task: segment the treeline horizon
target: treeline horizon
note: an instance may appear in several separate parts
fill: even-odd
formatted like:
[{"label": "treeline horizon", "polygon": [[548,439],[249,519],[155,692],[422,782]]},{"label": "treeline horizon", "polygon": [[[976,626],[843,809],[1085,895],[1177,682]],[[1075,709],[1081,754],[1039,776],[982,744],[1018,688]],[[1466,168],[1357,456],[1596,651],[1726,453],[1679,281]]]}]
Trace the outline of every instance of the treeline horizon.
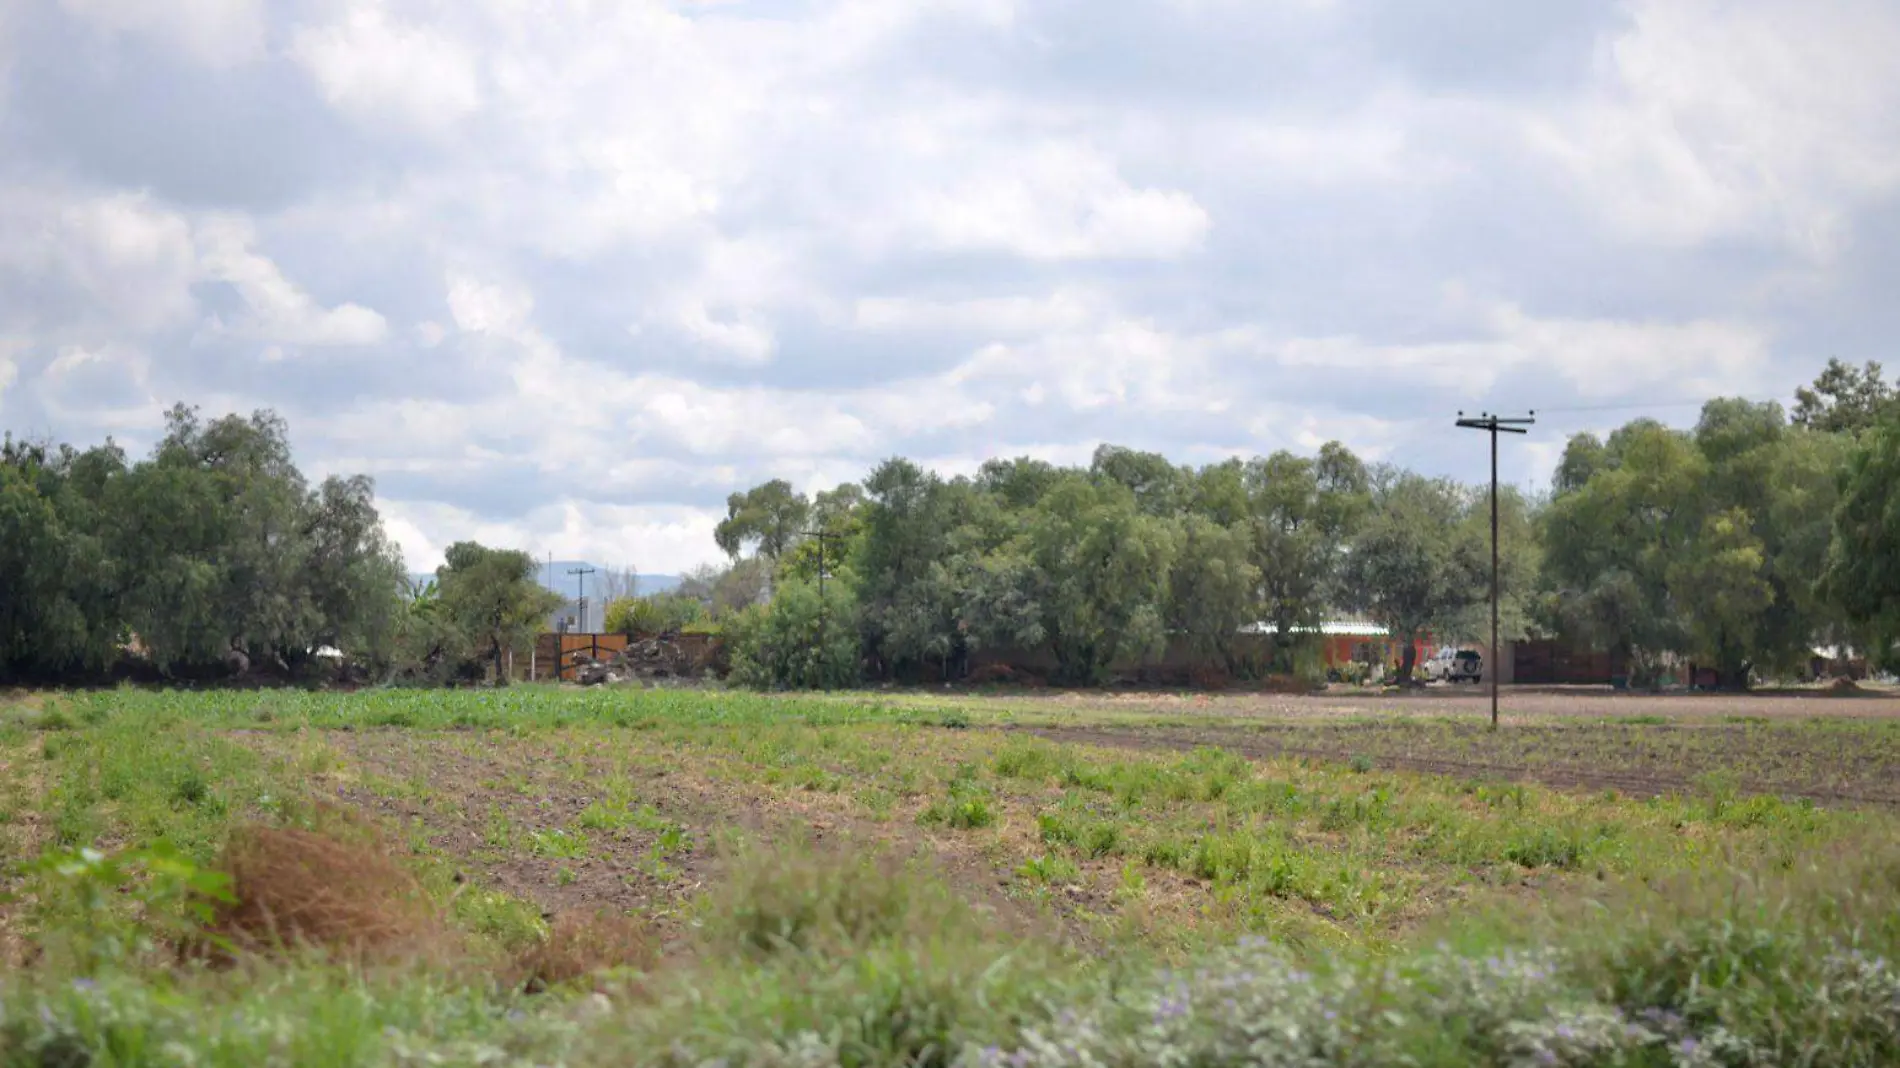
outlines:
[{"label": "treeline horizon", "polygon": [[[945,478],[898,457],[879,464],[865,479],[807,496],[780,479],[732,495],[714,537],[730,564],[689,574],[678,591],[609,605],[610,629],[649,630],[715,624],[727,635],[737,682],[774,689],[957,674],[979,648],[1047,649],[1063,684],[1100,684],[1113,664],[1151,657],[1179,638],[1207,678],[1316,670],[1311,653],[1291,636],[1337,613],[1368,617],[1402,640],[1428,633],[1465,642],[1488,637],[1489,488],[1366,462],[1335,441],[1309,456],[1289,452],[1189,467],[1155,453],[1104,444],[1083,468],[1019,458],[986,462],[975,475]],[[290,675],[332,646],[376,679],[438,682],[505,673],[559,601],[537,583],[527,553],[458,542],[428,589],[413,588],[376,512],[371,479],[331,477],[312,487],[293,464],[283,419],[268,411],[207,421],[181,404],[149,457],[133,462],[112,442],[88,448],[4,439],[0,472],[0,676],[25,679],[93,678],[111,670],[135,635],[143,655],[170,676],[272,664]],[[1607,436],[1573,435],[1542,497],[1500,487],[1503,636],[1554,635],[1626,655],[1640,684],[1672,654],[1712,666],[1733,686],[1756,674],[1796,674],[1817,644],[1850,645],[1884,659],[1900,628],[1900,404],[1875,363],[1857,369],[1833,361],[1793,406],[1716,398],[1689,430],[1635,419]],[[1265,658],[1235,640],[1240,628],[1260,622],[1281,640]],[[820,545],[829,577],[818,592]]]},{"label": "treeline horizon", "polygon": [[527,554],[458,542],[427,588],[414,589],[374,507],[374,484],[367,476],[329,477],[312,486],[293,463],[285,421],[269,410],[204,420],[195,408],[179,405],[166,412],[164,434],[146,459],[134,461],[113,441],[82,450],[67,444],[0,439],[0,681],[102,681],[134,657],[165,678],[184,680],[249,675],[289,680],[335,678],[323,654],[334,649],[361,681],[445,682],[475,679],[531,640],[560,599],[534,582],[534,564]]},{"label": "treeline horizon", "polygon": [[[732,563],[693,600],[725,603],[736,677],[755,686],[782,688],[954,675],[973,649],[1048,649],[1062,684],[1100,684],[1113,664],[1156,656],[1171,637],[1184,641],[1204,677],[1317,673],[1314,650],[1293,637],[1335,613],[1368,617],[1405,645],[1401,674],[1410,675],[1414,638],[1489,644],[1490,488],[1367,462],[1336,441],[1308,457],[1289,452],[1187,467],[1158,454],[1104,444],[1086,467],[1061,467],[1028,458],[988,461],[975,475],[945,478],[900,458],[880,463],[867,478],[807,497],[780,479],[732,495],[714,539]],[[1624,656],[1638,685],[1653,682],[1672,655],[1713,668],[1724,686],[1745,686],[1751,676],[1802,674],[1817,644],[1852,646],[1886,660],[1900,631],[1900,460],[1900,403],[1876,363],[1858,369],[1833,361],[1793,405],[1717,397],[1688,430],[1636,418],[1608,435],[1572,435],[1544,495],[1534,499],[1508,485],[1499,489],[1501,637],[1555,636]],[[1281,640],[1265,660],[1236,634],[1260,622]],[[819,537],[832,573],[822,604],[815,589]],[[770,604],[745,603],[764,578],[776,589]]]}]

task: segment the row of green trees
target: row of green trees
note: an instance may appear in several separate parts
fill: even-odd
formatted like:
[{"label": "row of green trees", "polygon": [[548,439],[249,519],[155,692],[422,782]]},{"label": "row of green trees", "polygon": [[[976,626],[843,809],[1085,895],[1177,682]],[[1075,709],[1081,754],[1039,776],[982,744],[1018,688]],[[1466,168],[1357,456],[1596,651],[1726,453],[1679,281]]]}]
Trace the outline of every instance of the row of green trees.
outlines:
[{"label": "row of green trees", "polygon": [[325,647],[353,650],[375,647],[393,636],[400,562],[383,535],[368,479],[329,478],[312,488],[293,464],[283,421],[268,413],[203,422],[195,410],[180,406],[167,413],[165,434],[150,458],[134,463],[112,442],[85,450],[5,439],[0,463],[0,669],[28,676],[102,672],[132,637],[166,670],[214,669],[229,664],[269,663],[293,671]]},{"label": "row of green trees", "polygon": [[331,649],[373,676],[447,680],[499,662],[540,628],[559,600],[534,582],[534,563],[523,553],[458,544],[428,589],[409,590],[398,552],[385,536],[369,478],[330,477],[312,487],[294,464],[284,420],[269,412],[204,421],[195,409],[179,406],[167,413],[164,435],[149,457],[133,463],[113,442],[83,450],[5,437],[0,447],[0,677],[41,680],[101,677],[133,652],[168,676],[199,676],[259,669],[291,677],[316,668]]},{"label": "row of green trees", "polygon": [[[1369,466],[1335,442],[1311,458],[1285,453],[1194,468],[1173,465],[1160,455],[1104,445],[1087,468],[1062,468],[1030,459],[991,461],[973,477],[944,478],[901,458],[884,462],[860,485],[846,485],[809,501],[778,480],[733,496],[717,537],[740,566],[764,560],[774,577],[774,598],[731,619],[734,664],[747,681],[797,686],[855,674],[860,656],[872,676],[902,679],[958,674],[972,652],[985,647],[1045,648],[1061,683],[1103,682],[1112,666],[1152,657],[1177,640],[1208,673],[1248,675],[1289,668],[1296,635],[1347,603],[1384,619],[1398,632],[1457,632],[1473,624],[1488,572],[1488,512],[1471,488],[1383,466]],[[1513,491],[1502,502],[1508,528],[1516,535],[1530,526],[1530,505]],[[797,665],[801,649],[816,649],[822,623],[828,652],[804,669],[750,672],[753,663]],[[1279,640],[1265,659],[1236,636],[1257,623]],[[822,530],[830,581],[823,609],[813,593]],[[1506,561],[1513,575],[1531,570],[1521,537]],[[831,649],[848,639],[850,655]]]},{"label": "row of green trees", "polygon": [[[988,647],[1046,649],[1062,682],[1092,683],[1177,641],[1209,672],[1245,675],[1291,668],[1297,632],[1336,613],[1366,614],[1400,637],[1481,638],[1488,581],[1488,498],[1476,488],[1363,461],[1335,443],[1308,457],[1286,453],[1188,468],[1151,453],[1104,445],[1085,469],[1021,459],[989,461],[972,477],[943,478],[901,458],[882,463],[866,479],[807,498],[779,479],[732,496],[715,536],[732,565],[691,575],[677,594],[616,604],[612,623],[630,631],[718,624],[728,632],[735,676],[758,686],[807,686],[959,674],[973,651]],[[112,443],[85,450],[6,438],[0,448],[0,674],[26,679],[103,674],[131,648],[169,675],[265,667],[293,675],[333,647],[373,676],[440,682],[507,672],[557,605],[525,553],[460,542],[424,589],[410,589],[376,513],[369,479],[331,477],[312,487],[293,464],[284,422],[269,412],[207,421],[179,406],[150,457],[133,463]],[[1885,657],[1900,634],[1900,404],[1878,369],[1831,364],[1793,408],[1734,399],[1711,401],[1691,431],[1639,419],[1608,436],[1571,439],[1545,498],[1501,495],[1505,633],[1557,633],[1626,654],[1642,679],[1672,655],[1714,666],[1729,683],[1800,669],[1815,644],[1846,644]],[[1234,636],[1253,623],[1277,638],[1264,658]]]},{"label": "row of green trees", "polygon": [[[1483,489],[1363,461],[1335,442],[1308,458],[1286,453],[1189,469],[1155,454],[1104,445],[1087,468],[1061,468],[1030,459],[989,461],[972,477],[943,478],[901,458],[882,463],[864,480],[807,498],[779,479],[732,496],[715,540],[740,569],[772,576],[773,597],[726,617],[740,680],[762,686],[801,686],[958,673],[972,651],[989,646],[1048,650],[1059,682],[1089,684],[1178,640],[1207,671],[1240,675],[1291,668],[1297,633],[1333,614],[1364,614],[1399,636],[1478,641],[1488,632],[1489,496]],[[1778,403],[1712,400],[1687,432],[1640,419],[1608,436],[1579,435],[1569,442],[1548,494],[1533,500],[1510,488],[1500,494],[1502,621],[1505,636],[1556,635],[1624,654],[1640,684],[1675,656],[1713,667],[1727,684],[1802,670],[1817,644],[1844,644],[1883,655],[1900,633],[1900,503],[1900,408],[1877,366],[1831,365],[1787,413]],[[1280,639],[1264,664],[1236,634],[1255,623]],[[822,541],[831,582],[822,602],[813,590]]]}]

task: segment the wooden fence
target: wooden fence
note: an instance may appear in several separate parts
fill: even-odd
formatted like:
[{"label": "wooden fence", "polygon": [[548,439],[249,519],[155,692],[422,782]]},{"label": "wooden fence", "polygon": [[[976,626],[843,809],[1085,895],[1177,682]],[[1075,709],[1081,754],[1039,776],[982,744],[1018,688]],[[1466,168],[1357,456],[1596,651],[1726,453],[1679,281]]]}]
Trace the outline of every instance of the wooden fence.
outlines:
[{"label": "wooden fence", "polygon": [[1578,648],[1551,640],[1518,641],[1512,644],[1512,669],[1511,682],[1521,685],[1609,685],[1614,678],[1627,675],[1627,668],[1622,657],[1603,651]]}]

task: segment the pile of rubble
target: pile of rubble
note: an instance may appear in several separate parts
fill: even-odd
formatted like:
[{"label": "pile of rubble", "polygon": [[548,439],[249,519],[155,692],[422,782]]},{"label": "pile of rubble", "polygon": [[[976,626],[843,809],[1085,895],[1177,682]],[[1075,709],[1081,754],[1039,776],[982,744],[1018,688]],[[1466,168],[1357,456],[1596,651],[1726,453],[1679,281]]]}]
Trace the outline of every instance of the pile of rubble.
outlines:
[{"label": "pile of rubble", "polygon": [[582,651],[570,655],[571,679],[583,685],[597,685],[670,678],[691,678],[697,674],[698,667],[692,654],[677,642],[677,635],[663,634],[631,642],[625,649],[604,659],[597,659]]}]

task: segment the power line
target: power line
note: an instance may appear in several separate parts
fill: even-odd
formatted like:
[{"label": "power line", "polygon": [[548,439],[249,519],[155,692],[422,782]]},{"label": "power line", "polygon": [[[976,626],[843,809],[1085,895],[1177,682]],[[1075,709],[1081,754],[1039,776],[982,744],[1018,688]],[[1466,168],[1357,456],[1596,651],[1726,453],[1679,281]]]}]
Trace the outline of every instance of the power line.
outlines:
[{"label": "power line", "polygon": [[1543,414],[1603,412],[1692,408],[1699,408],[1716,399],[1739,399],[1755,403],[1762,403],[1779,398],[1753,397],[1724,397],[1705,398],[1698,400],[1661,401],[1573,406],[1538,406],[1535,410]]}]

